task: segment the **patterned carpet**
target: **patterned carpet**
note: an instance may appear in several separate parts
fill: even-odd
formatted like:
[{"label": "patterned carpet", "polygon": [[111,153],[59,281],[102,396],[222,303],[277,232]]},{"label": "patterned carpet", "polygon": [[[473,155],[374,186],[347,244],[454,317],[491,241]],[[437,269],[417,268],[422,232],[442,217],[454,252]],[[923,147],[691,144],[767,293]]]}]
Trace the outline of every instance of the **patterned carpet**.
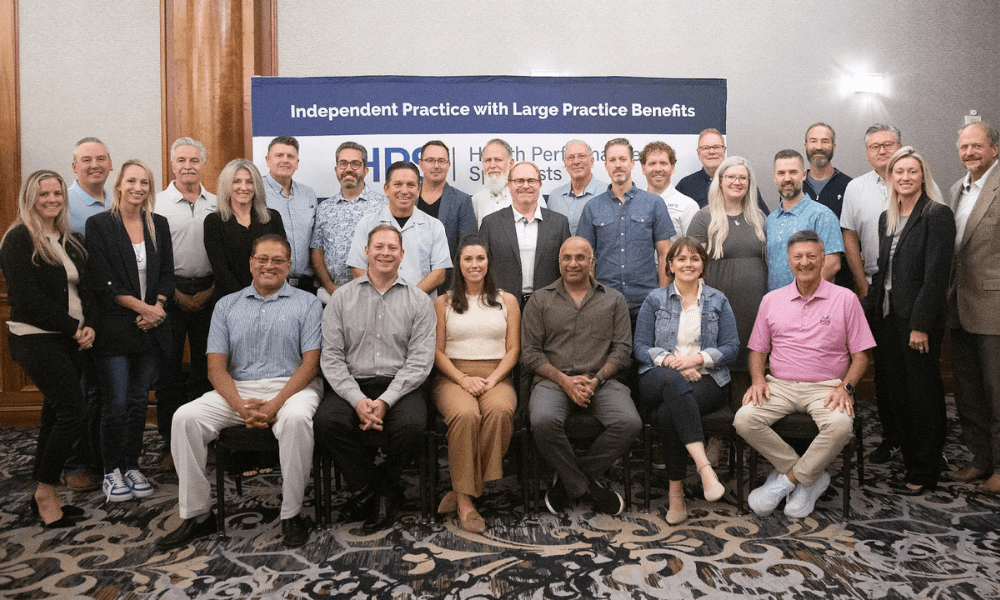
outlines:
[{"label": "patterned carpet", "polygon": [[[244,495],[237,499],[234,483],[228,482],[228,539],[213,538],[167,553],[156,552],[152,542],[177,526],[176,476],[163,473],[150,477],[158,489],[151,498],[113,505],[96,494],[66,496],[88,510],[90,518],[69,530],[43,530],[26,505],[32,488],[30,464],[37,432],[24,428],[0,430],[0,493],[5,500],[0,510],[0,596],[13,599],[57,598],[447,598],[457,600],[495,598],[573,599],[606,598],[768,598],[965,599],[1000,598],[1000,498],[981,495],[970,485],[948,483],[924,498],[901,498],[891,493],[890,483],[900,479],[902,464],[866,465],[867,487],[852,493],[852,519],[845,523],[841,517],[839,477],[809,519],[791,520],[779,512],[767,518],[738,514],[731,495],[718,504],[689,498],[690,519],[679,527],[666,525],[664,488],[655,488],[650,514],[636,507],[622,518],[601,516],[579,507],[565,520],[545,514],[534,520],[522,518],[517,477],[508,477],[489,489],[483,512],[489,528],[485,535],[466,534],[454,520],[422,524],[417,508],[415,480],[410,482],[408,511],[394,528],[369,537],[344,524],[313,532],[309,544],[291,552],[281,545],[278,517],[280,474],[258,476],[244,483]],[[964,448],[954,443],[958,428],[951,413],[948,458],[953,465],[966,459]],[[147,430],[145,460],[153,462],[161,449],[154,430]],[[871,412],[865,422],[870,430],[876,420]],[[334,511],[345,499],[342,494],[334,498]],[[310,488],[305,513],[312,514]],[[877,443],[878,435],[868,435],[867,444]],[[638,478],[633,489],[641,494]]]}]

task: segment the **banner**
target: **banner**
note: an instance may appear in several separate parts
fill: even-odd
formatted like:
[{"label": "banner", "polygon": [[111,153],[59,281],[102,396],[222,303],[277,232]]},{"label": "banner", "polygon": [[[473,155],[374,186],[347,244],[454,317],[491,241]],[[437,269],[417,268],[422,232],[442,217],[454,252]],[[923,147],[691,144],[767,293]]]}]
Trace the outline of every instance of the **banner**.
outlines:
[{"label": "banner", "polygon": [[334,171],[336,146],[347,140],[358,142],[369,150],[367,183],[381,190],[387,166],[398,160],[419,161],[419,148],[429,140],[439,139],[452,149],[451,185],[471,194],[483,188],[481,153],[486,141],[499,136],[514,148],[516,161],[535,161],[542,173],[544,194],[569,181],[563,167],[563,145],[572,138],[590,143],[595,157],[594,176],[606,182],[609,178],[603,166],[603,147],[610,138],[625,137],[633,144],[637,163],[632,180],[644,190],[645,182],[638,164],[638,153],[648,141],[663,140],[676,150],[678,161],[672,182],[701,167],[696,155],[697,133],[711,126],[725,133],[727,89],[725,80],[612,77],[370,77],[277,78],[253,77],[252,86],[253,161],[266,174],[265,158],[269,141],[279,135],[294,135],[300,142],[300,167],[294,179],[313,187],[319,197],[330,197],[340,190]]}]

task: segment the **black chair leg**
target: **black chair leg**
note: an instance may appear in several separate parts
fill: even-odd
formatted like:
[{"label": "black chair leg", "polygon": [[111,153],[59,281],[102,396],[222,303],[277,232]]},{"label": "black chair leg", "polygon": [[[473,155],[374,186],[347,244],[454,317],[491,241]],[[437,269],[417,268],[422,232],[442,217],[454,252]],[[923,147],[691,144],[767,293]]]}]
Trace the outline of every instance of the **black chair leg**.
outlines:
[{"label": "black chair leg", "polygon": [[652,427],[648,424],[643,424],[643,431],[644,463],[644,508],[647,513],[650,511],[651,503],[651,490],[652,468]]},{"label": "black chair leg", "polygon": [[230,454],[228,448],[224,446],[216,446],[216,482],[217,486],[216,493],[217,526],[218,530],[222,537],[226,536],[225,527],[225,467],[229,464],[230,458]]}]

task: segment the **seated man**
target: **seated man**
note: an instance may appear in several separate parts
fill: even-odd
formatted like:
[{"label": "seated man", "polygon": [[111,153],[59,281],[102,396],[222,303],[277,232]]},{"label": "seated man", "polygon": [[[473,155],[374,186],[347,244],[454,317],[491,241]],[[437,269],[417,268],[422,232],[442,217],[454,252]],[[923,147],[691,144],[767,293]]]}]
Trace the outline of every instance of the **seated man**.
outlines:
[{"label": "seated man", "polygon": [[299,515],[312,462],[314,444],[312,420],[322,394],[322,381],[317,377],[320,357],[322,307],[316,296],[288,285],[291,251],[289,243],[281,235],[269,234],[256,239],[250,262],[253,285],[220,299],[212,316],[207,349],[208,374],[214,390],[179,408],[173,416],[171,448],[179,479],[179,513],[183,521],[176,530],[157,541],[156,547],[161,550],[175,548],[215,531],[216,521],[211,509],[211,488],[206,469],[207,448],[223,428],[238,425],[261,429],[270,425],[279,443],[280,463],[283,481],[280,517],[285,546],[298,548],[309,540],[308,526]]},{"label": "seated man", "polygon": [[[377,531],[392,523],[395,511],[402,498],[401,471],[422,449],[422,433],[427,420],[426,401],[420,386],[430,373],[434,361],[436,317],[431,298],[415,286],[409,285],[397,275],[404,254],[402,234],[393,225],[381,224],[371,230],[365,250],[368,272],[333,292],[323,316],[323,346],[321,368],[332,389],[326,393],[314,418],[315,439],[330,451],[349,488],[358,492],[347,504],[343,512],[346,522],[364,520],[364,531]],[[376,467],[365,441],[373,441],[383,448],[386,460]]]},{"label": "seated man", "polygon": [[[598,282],[590,275],[594,262],[592,246],[582,237],[571,237],[562,244],[559,255],[561,278],[534,293],[525,306],[522,322],[522,364],[535,373],[529,404],[530,421],[536,446],[557,473],[558,480],[545,496],[546,505],[552,514],[563,514],[570,502],[583,497],[596,512],[619,515],[624,507],[623,497],[596,481],[609,467],[629,450],[642,425],[627,386],[615,378],[624,374],[630,365],[631,333],[628,305],[623,294]],[[566,420],[573,411],[586,411],[595,417],[605,428],[583,456],[576,458],[565,430]]]},{"label": "seated man", "polygon": [[[812,230],[802,230],[792,235],[787,242],[788,261],[794,274],[794,283],[768,293],[762,301],[748,345],[750,350],[749,362],[752,384],[743,399],[743,406],[735,416],[734,425],[739,434],[775,467],[764,485],[750,493],[748,503],[757,515],[768,516],[786,496],[785,515],[802,519],[812,512],[816,500],[829,485],[830,477],[825,469],[850,439],[853,429],[852,398],[855,386],[866,370],[869,361],[866,351],[876,345],[857,297],[849,289],[834,285],[821,276],[826,252],[820,237]],[[819,427],[819,433],[801,458],[770,426],[787,414],[806,411]],[[769,352],[771,373],[765,377],[764,366]]]}]

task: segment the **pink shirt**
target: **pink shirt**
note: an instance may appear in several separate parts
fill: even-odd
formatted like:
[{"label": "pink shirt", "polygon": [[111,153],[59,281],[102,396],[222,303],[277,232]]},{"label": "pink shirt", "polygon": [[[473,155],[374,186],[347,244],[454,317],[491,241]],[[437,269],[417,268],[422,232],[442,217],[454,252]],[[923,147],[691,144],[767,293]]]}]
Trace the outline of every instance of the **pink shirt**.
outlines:
[{"label": "pink shirt", "polygon": [[748,346],[751,350],[770,353],[770,372],[774,377],[795,382],[814,382],[841,379],[846,373],[849,363],[849,355],[874,347],[875,343],[857,296],[847,289],[823,280],[809,302],[802,299],[794,283],[768,293],[762,300]]}]

